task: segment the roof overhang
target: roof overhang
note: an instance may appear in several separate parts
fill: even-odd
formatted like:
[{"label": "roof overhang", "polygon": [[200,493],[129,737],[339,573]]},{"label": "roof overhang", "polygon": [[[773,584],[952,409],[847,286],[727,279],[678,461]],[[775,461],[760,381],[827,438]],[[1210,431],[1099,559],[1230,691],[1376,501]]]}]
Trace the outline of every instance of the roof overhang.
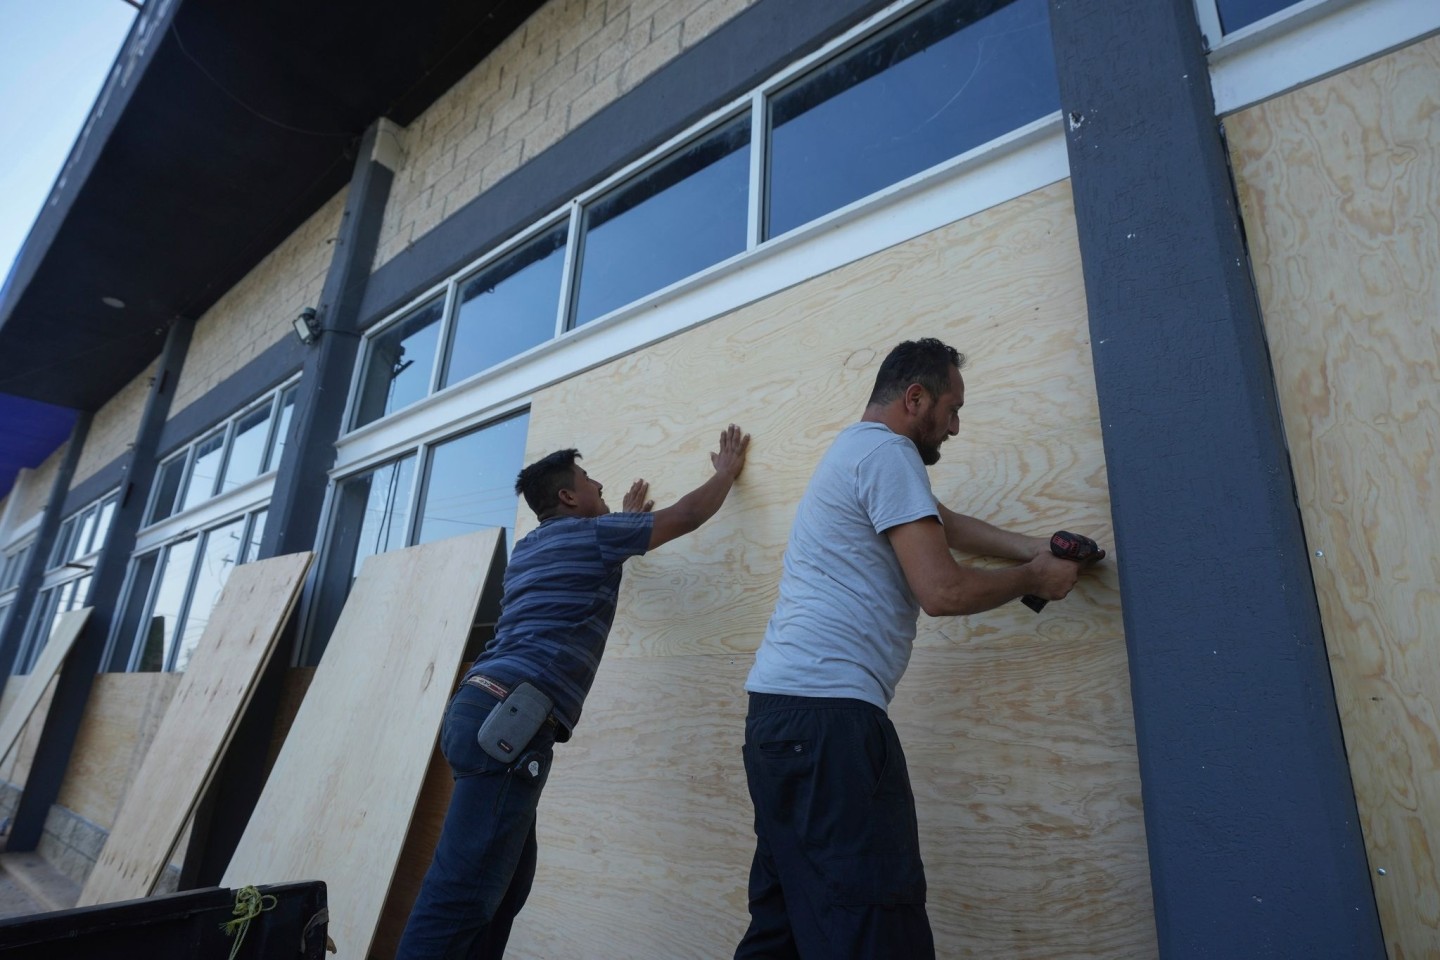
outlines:
[{"label": "roof overhang", "polygon": [[[138,16],[95,107],[0,293],[0,394],[77,410],[97,410],[160,353],[167,327],[177,318],[197,318],[350,180],[358,139],[379,116],[406,126],[542,5],[543,0],[348,0],[251,0],[150,0]],[[0,405],[0,448],[34,426],[21,405]]]}]

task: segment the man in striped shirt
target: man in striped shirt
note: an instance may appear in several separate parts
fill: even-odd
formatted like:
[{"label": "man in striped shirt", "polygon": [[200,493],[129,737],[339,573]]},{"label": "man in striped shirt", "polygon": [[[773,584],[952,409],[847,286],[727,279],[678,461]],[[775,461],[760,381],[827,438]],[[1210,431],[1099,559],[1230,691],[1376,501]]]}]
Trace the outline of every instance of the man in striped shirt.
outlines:
[{"label": "man in striped shirt", "polygon": [[[721,434],[718,452],[710,454],[714,475],[671,506],[652,513],[646,482],[637,479],[623,499],[623,513],[613,514],[603,498],[603,486],[578,465],[579,452],[571,448],[553,453],[521,470],[515,487],[542,523],[517,542],[506,571],[501,613],[494,638],[473,666],[447,709],[440,744],[456,781],[436,854],[408,921],[397,958],[501,958],[513,922],[529,892],[536,864],[535,812],[549,770],[553,743],[569,740],[598,666],[613,619],[624,561],[697,529],[717,512],[744,466],[749,437],[732,424]],[[497,760],[478,743],[481,724],[516,688],[528,682],[550,701],[549,715],[528,743],[512,744],[515,759]]]}]

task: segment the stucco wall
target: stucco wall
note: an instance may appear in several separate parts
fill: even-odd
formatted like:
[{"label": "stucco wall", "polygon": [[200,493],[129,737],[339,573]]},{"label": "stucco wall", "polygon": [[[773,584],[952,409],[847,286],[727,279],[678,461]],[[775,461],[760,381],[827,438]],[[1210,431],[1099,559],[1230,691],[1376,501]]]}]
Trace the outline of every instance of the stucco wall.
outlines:
[{"label": "stucco wall", "polygon": [[116,394],[93,416],[71,485],[72,489],[91,477],[125,452],[133,444],[138,431],[146,400],[159,363],[158,358],[138,376]]},{"label": "stucco wall", "polygon": [[69,446],[68,441],[59,446],[53,454],[34,470],[20,470],[10,496],[15,498],[9,519],[9,523],[12,529],[26,522],[44,509],[52,489],[58,470]]}]

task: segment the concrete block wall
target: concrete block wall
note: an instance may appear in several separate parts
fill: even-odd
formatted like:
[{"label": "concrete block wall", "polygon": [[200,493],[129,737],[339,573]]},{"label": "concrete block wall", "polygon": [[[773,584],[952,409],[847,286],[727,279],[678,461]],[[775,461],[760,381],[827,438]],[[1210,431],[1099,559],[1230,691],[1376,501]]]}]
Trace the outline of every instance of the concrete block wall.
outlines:
[{"label": "concrete block wall", "polygon": [[76,487],[125,453],[134,442],[152,381],[158,369],[158,358],[138,376],[116,394],[94,414],[76,469],[71,487]]},{"label": "concrete block wall", "polygon": [[375,266],[382,265],[458,209],[549,146],[750,5],[755,0],[551,0],[404,131],[405,162],[396,179],[381,230]]},{"label": "concrete block wall", "polygon": [[317,307],[340,226],[347,191],[343,188],[258,264],[246,277],[229,290],[197,321],[169,413],[173,417],[281,339],[293,335],[292,320],[306,306]]},{"label": "concrete block wall", "polygon": [[12,529],[25,523],[38,514],[45,508],[61,463],[65,456],[69,445],[68,441],[59,446],[53,454],[34,470],[20,470],[10,496],[15,498],[7,521]]}]

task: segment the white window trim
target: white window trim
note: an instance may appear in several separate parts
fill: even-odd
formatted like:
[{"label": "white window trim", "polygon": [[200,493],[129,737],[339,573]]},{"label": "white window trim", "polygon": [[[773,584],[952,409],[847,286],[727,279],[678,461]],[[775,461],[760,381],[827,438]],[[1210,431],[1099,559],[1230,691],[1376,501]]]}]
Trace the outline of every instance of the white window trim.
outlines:
[{"label": "white window trim", "polygon": [[217,496],[182,514],[176,514],[138,532],[132,558],[151,551],[169,541],[179,539],[190,533],[203,530],[264,505],[271,499],[277,471],[271,470],[226,493]]},{"label": "white window trim", "polygon": [[[1440,3],[1435,0],[1306,0],[1226,36],[1210,54],[1211,83],[1217,114],[1224,116],[1280,95],[1440,31]],[[1196,0],[1200,6],[1214,0]]]},{"label": "white window trim", "polygon": [[[915,192],[1004,158],[1009,164],[1030,159],[1026,149],[1043,140],[1062,171],[1036,183],[1031,169],[1022,170],[1014,186],[1004,186],[986,202],[969,201],[949,216],[955,220],[1068,176],[1068,162],[1056,112],[777,237],[761,242],[760,178],[767,98],[821,63],[837,57],[929,0],[899,0],[721,107],[543,217],[533,225],[416,296],[367,330],[352,378],[343,423],[353,425],[359,386],[371,339],[437,295],[446,296],[439,341],[449,340],[457,282],[569,217],[569,227],[555,338],[341,436],[335,476],[400,454],[418,435],[457,431],[495,416],[496,409],[551,383],[616,358],[755,299],[728,288],[744,288],[749,281],[730,284],[708,316],[674,319],[674,311],[666,311],[668,322],[638,337],[599,336],[578,351],[566,348],[613,326],[650,313],[693,290],[716,287],[722,277],[749,268],[799,242],[821,238],[855,219],[898,205]],[[587,206],[677,150],[748,113],[751,118],[750,190],[745,251],[574,329],[565,329],[576,292],[573,287],[583,243],[583,217]],[[776,281],[764,296],[884,248],[861,243],[850,257]],[[886,230],[887,245],[909,239],[952,220],[937,223],[922,214],[919,221],[928,225],[909,233]],[[554,354],[566,359],[532,368],[545,371],[538,377],[513,375]],[[434,367],[439,370],[446,344],[438,343]],[[506,385],[497,392],[491,385],[498,380]],[[996,188],[995,177],[986,177],[989,187]],[[900,215],[912,214],[913,202]],[[870,217],[872,223],[890,219]]]},{"label": "white window trim", "polygon": [[574,375],[632,353],[737,308],[1068,177],[1068,158],[1058,111],[1009,134],[731,258],[547,342],[340,438],[332,478],[349,475],[407,452],[420,441],[460,432],[528,403],[530,395]]}]

